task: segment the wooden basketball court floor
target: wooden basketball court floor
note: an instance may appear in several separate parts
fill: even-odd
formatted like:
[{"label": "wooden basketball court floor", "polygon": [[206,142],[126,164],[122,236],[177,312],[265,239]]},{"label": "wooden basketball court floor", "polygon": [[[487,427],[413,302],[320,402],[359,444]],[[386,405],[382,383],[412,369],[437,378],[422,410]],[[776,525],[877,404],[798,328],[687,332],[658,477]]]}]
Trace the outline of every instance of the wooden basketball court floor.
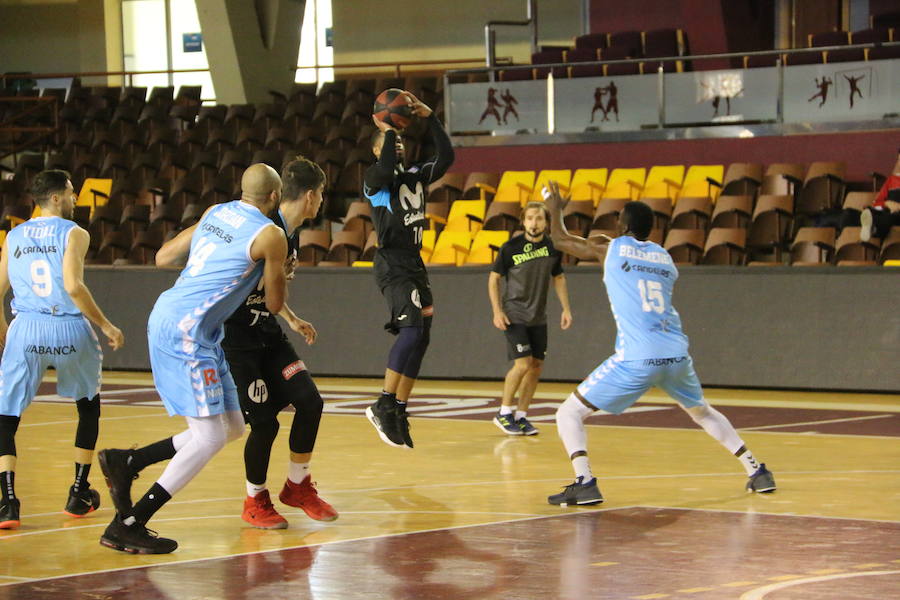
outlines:
[{"label": "wooden basketball court floor", "polygon": [[[341,514],[332,524],[311,521],[298,509],[275,504],[291,524],[287,530],[265,531],[251,528],[240,519],[244,490],[241,441],[230,444],[154,518],[150,526],[181,544],[171,556],[132,556],[101,547],[97,540],[114,513],[96,460],[90,481],[101,491],[101,509],[79,520],[61,513],[71,481],[75,410],[45,383],[40,397],[25,414],[18,435],[17,492],[22,502],[22,528],[0,532],[0,599],[69,598],[115,599],[304,598],[493,599],[570,598],[703,600],[884,599],[900,596],[900,397],[889,395],[707,390],[707,397],[732,420],[754,453],[774,471],[779,491],[769,495],[746,494],[741,466],[661,393],[651,392],[626,415],[592,417],[589,421],[589,452],[606,501],[600,506],[574,509],[549,506],[545,500],[573,478],[552,421],[555,407],[575,386],[542,382],[530,416],[542,432],[531,438],[508,438],[490,423],[502,385],[498,382],[421,381],[412,402],[414,451],[397,450],[382,443],[362,413],[379,388],[378,380],[318,379],[327,403],[312,468],[321,493]],[[166,417],[146,373],[107,373],[98,448],[142,445],[182,430],[183,420]],[[269,487],[277,494],[286,474],[288,413],[284,414],[271,465]],[[142,494],[163,468],[152,465],[135,484],[134,495]]]}]

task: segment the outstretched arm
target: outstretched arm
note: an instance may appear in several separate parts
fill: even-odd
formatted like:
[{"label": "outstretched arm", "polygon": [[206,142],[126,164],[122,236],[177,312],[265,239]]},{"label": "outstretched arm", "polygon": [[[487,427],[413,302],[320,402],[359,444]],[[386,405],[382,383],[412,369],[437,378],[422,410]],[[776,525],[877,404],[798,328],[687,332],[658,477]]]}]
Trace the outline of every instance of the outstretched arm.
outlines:
[{"label": "outstretched arm", "polygon": [[397,134],[396,130],[373,116],[373,121],[378,128],[384,132],[384,136],[381,153],[377,161],[366,170],[364,181],[366,187],[374,192],[386,186],[390,186],[394,179],[397,162]]},{"label": "outstretched arm", "polygon": [[608,243],[600,243],[592,239],[588,239],[569,233],[564,225],[562,210],[569,199],[563,199],[560,193],[558,183],[554,181],[550,181],[544,191],[545,203],[550,213],[551,238],[555,247],[560,250],[583,260],[597,261],[601,262],[605,259]]},{"label": "outstretched arm", "polygon": [[93,298],[83,279],[84,260],[90,241],[90,236],[86,230],[76,226],[71,230],[63,257],[63,277],[65,290],[75,305],[83,314],[86,318],[99,327],[108,340],[113,350],[120,348],[124,342],[124,334],[108,320]]},{"label": "outstretched arm", "polygon": [[418,117],[426,119],[430,134],[434,142],[436,151],[434,156],[425,163],[422,167],[423,174],[429,183],[436,181],[444,175],[455,160],[455,155],[450,138],[432,109],[423,103],[411,93],[407,92],[407,96],[411,101],[411,108]]}]

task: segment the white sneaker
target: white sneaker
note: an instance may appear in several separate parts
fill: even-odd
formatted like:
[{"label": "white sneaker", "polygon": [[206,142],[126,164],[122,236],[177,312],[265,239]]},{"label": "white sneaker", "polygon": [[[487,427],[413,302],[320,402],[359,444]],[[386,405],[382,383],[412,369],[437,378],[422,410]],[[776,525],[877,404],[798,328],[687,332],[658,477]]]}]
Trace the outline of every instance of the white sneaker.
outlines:
[{"label": "white sneaker", "polygon": [[871,208],[866,208],[861,211],[860,220],[861,225],[860,234],[860,241],[867,242],[871,239],[872,235],[873,216]]}]

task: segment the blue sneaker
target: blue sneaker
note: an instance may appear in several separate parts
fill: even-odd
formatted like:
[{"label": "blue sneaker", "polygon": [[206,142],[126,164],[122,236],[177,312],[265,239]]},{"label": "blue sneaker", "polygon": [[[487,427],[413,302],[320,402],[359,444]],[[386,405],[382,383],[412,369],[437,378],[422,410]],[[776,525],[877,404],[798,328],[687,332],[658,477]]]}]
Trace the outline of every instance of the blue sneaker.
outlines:
[{"label": "blue sneaker", "polygon": [[498,414],[493,418],[493,423],[506,434],[511,435],[524,435],[523,431],[515,419],[513,414]]},{"label": "blue sneaker", "polygon": [[554,505],[567,506],[599,504],[603,502],[603,498],[598,487],[596,477],[585,483],[582,483],[583,477],[579,476],[573,483],[565,487],[563,492],[548,497],[549,504]]},{"label": "blue sneaker", "polygon": [[536,435],[539,433],[539,430],[528,421],[527,418],[524,417],[516,421],[516,423],[522,432],[522,434],[527,436]]},{"label": "blue sneaker", "polygon": [[763,462],[757,471],[750,476],[746,486],[747,492],[770,493],[776,491],[776,486],[773,474],[767,469]]}]

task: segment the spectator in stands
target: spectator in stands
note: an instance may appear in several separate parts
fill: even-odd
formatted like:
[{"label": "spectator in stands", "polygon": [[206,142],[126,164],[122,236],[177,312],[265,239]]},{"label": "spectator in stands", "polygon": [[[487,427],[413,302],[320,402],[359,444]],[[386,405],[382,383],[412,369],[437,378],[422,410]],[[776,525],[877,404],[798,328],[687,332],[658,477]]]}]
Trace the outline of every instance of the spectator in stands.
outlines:
[{"label": "spectator in stands", "polygon": [[860,234],[861,241],[867,241],[873,236],[883,239],[887,236],[892,226],[900,224],[900,151],[898,151],[898,159],[894,166],[892,173],[887,179],[873,202],[872,206],[863,210],[860,216],[861,229]]}]

